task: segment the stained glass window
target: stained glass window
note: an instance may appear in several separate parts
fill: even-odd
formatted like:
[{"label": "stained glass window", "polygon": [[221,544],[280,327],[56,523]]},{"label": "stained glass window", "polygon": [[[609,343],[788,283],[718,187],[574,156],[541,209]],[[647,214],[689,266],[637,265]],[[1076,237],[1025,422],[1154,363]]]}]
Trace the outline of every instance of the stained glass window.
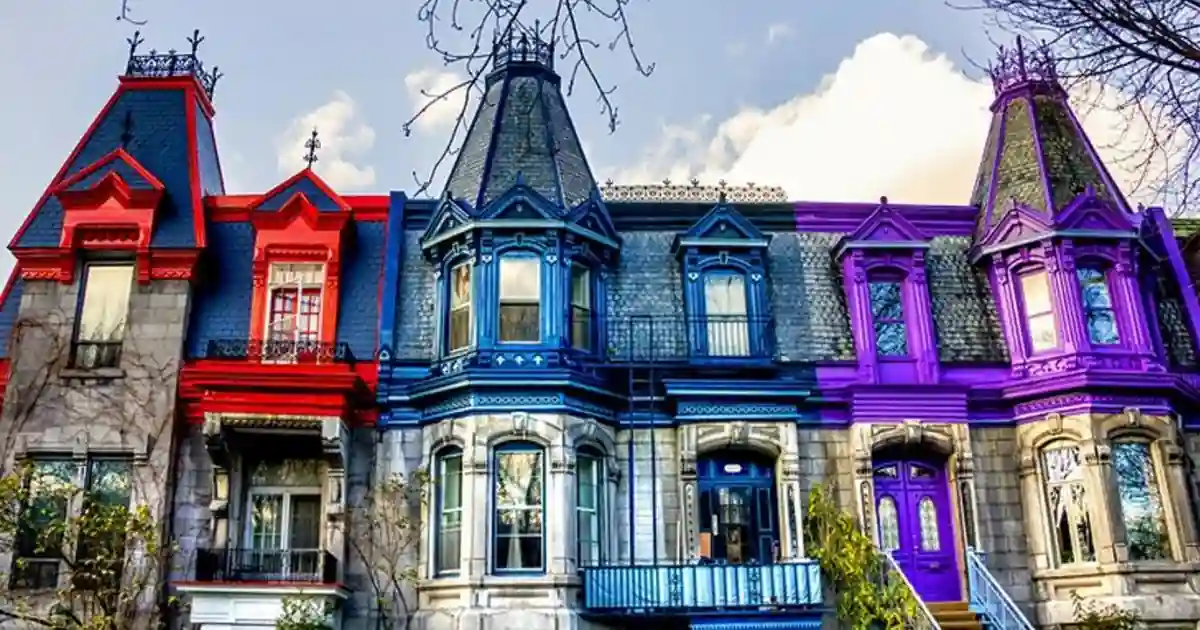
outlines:
[{"label": "stained glass window", "polygon": [[1056,325],[1048,277],[1044,271],[1024,275],[1020,278],[1021,284],[1024,310],[1032,352],[1039,352],[1053,348],[1058,345]]},{"label": "stained glass window", "polygon": [[499,270],[499,340],[503,342],[540,342],[540,312],[541,266],[539,257],[525,256],[506,256],[500,259]]},{"label": "stained glass window", "polygon": [[869,293],[874,329],[877,353],[881,356],[902,357],[908,355],[907,339],[902,296],[902,284],[896,281],[871,281],[869,285]]},{"label": "stained glass window", "polygon": [[1160,492],[1155,467],[1148,443],[1137,440],[1119,440],[1112,445],[1112,462],[1116,480],[1122,518],[1126,533],[1130,559],[1135,560],[1153,560],[1168,559],[1170,550],[1169,542]]},{"label": "stained glass window", "polygon": [[443,450],[439,455],[435,481],[437,485],[437,503],[438,507],[435,560],[437,573],[455,572],[460,569],[463,506],[462,497],[462,451],[456,447]]},{"label": "stained glass window", "polygon": [[921,498],[919,502],[920,536],[920,543],[922,551],[940,551],[940,534],[938,524],[938,513],[935,505],[931,498],[926,496]]},{"label": "stained glass window", "polygon": [[1047,518],[1052,531],[1059,562],[1065,564],[1095,561],[1095,554],[1082,465],[1078,447],[1074,445],[1063,445],[1043,450],[1044,479],[1048,513]]},{"label": "stained glass window", "polygon": [[492,553],[494,568],[498,571],[544,571],[543,545],[544,525],[543,479],[544,475],[543,451],[535,445],[520,443],[509,443],[496,450],[494,483],[495,531]]},{"label": "stained glass window", "polygon": [[1121,342],[1114,309],[1106,276],[1103,270],[1092,267],[1079,267],[1076,272],[1080,284],[1082,301],[1089,339],[1094,345],[1112,345]]},{"label": "stained glass window", "polygon": [[889,496],[884,496],[879,501],[878,513],[880,534],[880,543],[883,551],[892,551],[900,548],[900,535],[898,511],[894,499]]}]

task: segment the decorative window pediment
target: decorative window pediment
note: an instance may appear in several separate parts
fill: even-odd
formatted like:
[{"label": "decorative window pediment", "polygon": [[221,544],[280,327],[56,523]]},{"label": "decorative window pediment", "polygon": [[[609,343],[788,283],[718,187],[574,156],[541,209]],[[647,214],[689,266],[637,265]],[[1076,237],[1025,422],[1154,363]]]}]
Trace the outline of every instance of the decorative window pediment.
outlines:
[{"label": "decorative window pediment", "polygon": [[1135,227],[1128,214],[1116,208],[1111,202],[1097,196],[1094,190],[1089,188],[1069,204],[1056,218],[1054,222],[1056,233],[1062,236],[1069,236],[1093,238],[1129,238],[1135,236]]},{"label": "decorative window pediment", "polygon": [[1004,214],[1000,220],[981,236],[972,249],[971,258],[976,261],[985,255],[1030,244],[1054,237],[1098,240],[1127,239],[1137,237],[1137,230],[1131,218],[1111,202],[1100,197],[1090,188],[1081,193],[1053,218],[1048,220],[1043,213],[1015,202]]},{"label": "decorative window pediment", "polygon": [[1053,228],[1040,212],[1019,204],[1013,204],[1000,220],[977,241],[972,249],[971,258],[976,260],[985,255],[1008,248],[1031,243],[1041,239],[1052,232]]},{"label": "decorative window pediment", "polygon": [[677,237],[675,244],[676,251],[681,252],[690,249],[718,248],[725,249],[758,249],[765,250],[769,244],[769,240],[757,227],[731,205],[722,202],[715,206],[688,230]]},{"label": "decorative window pediment", "polygon": [[444,196],[421,238],[421,245],[426,254],[435,257],[440,246],[469,231],[486,229],[498,234],[536,230],[560,230],[575,234],[582,239],[614,252],[619,248],[620,239],[607,215],[602,202],[596,197],[565,213],[535,190],[523,185],[516,185],[510,191],[478,210],[472,209],[463,202]]},{"label": "decorative window pediment", "polygon": [[836,250],[836,256],[841,257],[847,250],[858,249],[928,249],[928,237],[902,215],[889,206],[886,198],[882,198],[880,206],[874,211],[850,234],[843,238]]}]

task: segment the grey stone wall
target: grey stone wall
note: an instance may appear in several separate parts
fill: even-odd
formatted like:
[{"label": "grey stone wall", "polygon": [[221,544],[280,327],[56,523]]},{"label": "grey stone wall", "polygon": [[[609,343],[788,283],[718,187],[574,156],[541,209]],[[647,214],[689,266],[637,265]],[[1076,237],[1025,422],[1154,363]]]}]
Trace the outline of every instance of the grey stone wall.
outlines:
[{"label": "grey stone wall", "polygon": [[[133,461],[133,505],[146,505],[159,522],[167,524],[178,378],[185,328],[189,313],[191,289],[187,281],[154,281],[148,284],[133,283],[120,366],[115,369],[84,371],[70,369],[69,363],[80,285],[78,280],[73,284],[44,281],[25,282],[11,353],[11,372],[0,421],[3,437],[2,464],[10,471],[16,457],[45,455],[72,456],[82,464],[89,455],[128,455]],[[0,566],[10,566],[8,554],[0,555]]]},{"label": "grey stone wall", "polygon": [[[669,559],[679,561],[680,501],[679,452],[676,429],[619,430],[616,437],[615,462],[620,475],[616,490],[616,501],[610,512],[610,525],[617,534],[615,541],[617,548],[613,558],[618,564],[629,564],[631,551],[631,536],[637,564],[651,564],[656,556],[661,563]],[[634,530],[630,532],[630,470],[633,471],[633,490]],[[629,443],[633,440],[633,466],[629,466]],[[657,531],[657,557],[655,553],[655,531]],[[651,435],[655,444],[651,449]]]},{"label": "grey stone wall", "polygon": [[856,513],[855,502],[853,462],[849,430],[842,429],[797,428],[797,443],[802,507],[807,514],[808,494],[814,486],[821,484],[836,491],[839,504],[850,513]]},{"label": "grey stone wall", "polygon": [[1033,612],[1033,590],[1020,478],[1018,471],[1018,447],[1015,429],[1011,427],[971,428],[970,433],[971,445],[974,456],[977,518],[978,526],[977,538],[982,551],[987,554],[987,565],[1000,584],[1031,620],[1035,618]]}]

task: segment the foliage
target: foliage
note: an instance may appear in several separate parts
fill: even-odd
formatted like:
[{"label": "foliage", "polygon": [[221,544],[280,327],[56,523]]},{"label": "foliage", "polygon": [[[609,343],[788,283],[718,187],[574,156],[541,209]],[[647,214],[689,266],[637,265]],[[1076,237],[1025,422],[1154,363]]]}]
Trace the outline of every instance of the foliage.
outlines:
[{"label": "foliage", "polygon": [[837,599],[836,611],[842,626],[854,630],[871,630],[881,627],[889,630],[903,628],[907,620],[917,614],[917,604],[905,582],[890,571],[889,563],[880,553],[873,540],[859,528],[853,516],[845,512],[837,505],[834,490],[817,485],[810,491],[806,535],[811,556],[817,560]]},{"label": "foliage", "polygon": [[1200,23],[1200,4],[1190,0],[1145,0],[1138,2],[1114,2],[1110,0],[969,0],[964,8],[985,10],[996,27],[1008,34],[1022,36],[1028,41],[1043,40],[1055,56],[1060,75],[1093,105],[1114,109],[1123,116],[1122,141],[1136,146],[1121,158],[1132,172],[1139,173],[1150,190],[1182,210],[1200,191],[1200,180],[1192,172],[1200,163],[1200,41],[1196,37],[1196,24]]},{"label": "foliage", "polygon": [[[69,480],[37,471],[32,465],[26,463],[0,480],[0,538],[12,543],[6,550],[15,553],[12,573],[3,579],[0,617],[24,621],[27,625],[58,629],[109,630],[150,627],[153,616],[146,594],[156,581],[171,551],[159,541],[159,526],[146,505],[129,505],[127,492],[84,491]],[[55,586],[41,587],[50,583],[59,568],[66,569]]]},{"label": "foliage", "polygon": [[276,630],[327,630],[331,627],[329,621],[329,616],[332,612],[332,604],[306,596],[285,597],[281,605],[283,610],[275,625]]},{"label": "foliage", "polygon": [[349,507],[346,522],[346,539],[351,552],[367,569],[367,579],[381,630],[402,630],[408,627],[414,610],[409,598],[418,578],[419,554],[422,526],[430,480],[425,470],[417,470],[407,476],[393,475],[376,482],[363,500]]},{"label": "foliage", "polygon": [[1124,610],[1114,606],[1101,606],[1094,602],[1089,602],[1083,599],[1078,593],[1073,591],[1072,595],[1075,626],[1081,630],[1136,630],[1142,627],[1141,621],[1136,611]]}]

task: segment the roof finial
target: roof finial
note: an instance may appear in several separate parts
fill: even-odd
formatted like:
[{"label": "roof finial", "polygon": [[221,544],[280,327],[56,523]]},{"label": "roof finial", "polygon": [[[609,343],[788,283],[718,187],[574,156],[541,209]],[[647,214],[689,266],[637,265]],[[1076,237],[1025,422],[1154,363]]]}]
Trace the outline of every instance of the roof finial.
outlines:
[{"label": "roof finial", "polygon": [[187,40],[191,47],[191,55],[196,55],[199,46],[205,39],[200,33],[199,29],[194,29],[193,34]]},{"label": "roof finial", "polygon": [[316,127],[314,127],[311,133],[311,138],[304,143],[304,147],[308,150],[304,158],[307,164],[306,168],[311,169],[314,163],[318,161],[318,157],[316,151],[321,148],[321,143],[318,137],[318,131]]}]

